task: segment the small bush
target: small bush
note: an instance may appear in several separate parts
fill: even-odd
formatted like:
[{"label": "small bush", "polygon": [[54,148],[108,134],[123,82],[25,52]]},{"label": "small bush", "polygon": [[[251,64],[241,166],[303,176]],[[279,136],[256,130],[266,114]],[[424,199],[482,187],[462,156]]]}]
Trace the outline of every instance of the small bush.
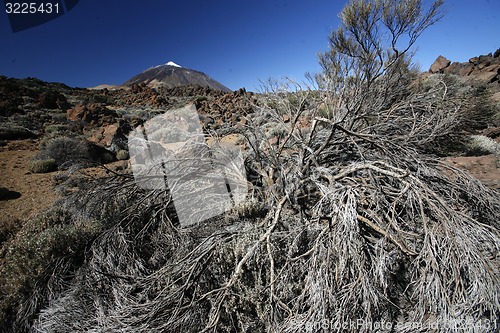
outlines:
[{"label": "small bush", "polygon": [[66,113],[62,113],[58,112],[59,113],[51,113],[52,121],[56,122],[57,123],[64,123],[68,120],[67,119]]},{"label": "small bush", "polygon": [[318,107],[317,114],[320,118],[321,117],[329,119],[333,118],[332,117],[332,110],[331,110],[325,105],[321,105]]},{"label": "small bush", "polygon": [[87,145],[89,153],[89,158],[93,161],[98,163],[105,164],[110,163],[116,161],[116,157],[114,153],[101,146],[94,143],[88,142]]},{"label": "small bush", "polygon": [[255,217],[262,216],[262,212],[266,211],[265,210],[263,204],[256,199],[255,198],[251,198],[242,202],[233,208],[233,211],[238,218],[251,217]]},{"label": "small bush", "polygon": [[62,166],[66,167],[79,162],[90,160],[90,154],[87,145],[79,140],[67,137],[56,137],[56,138],[49,140],[42,149],[39,155],[39,159],[51,159],[55,160],[56,164],[61,167]]},{"label": "small bush", "polygon": [[200,95],[195,97],[197,102],[201,102],[206,101],[208,100],[208,96],[202,96]]},{"label": "small bush", "polygon": [[0,217],[0,247],[1,245],[2,247],[5,242],[13,237],[21,227],[21,223],[18,219],[14,219],[4,215],[4,216]]},{"label": "small bush", "polygon": [[[27,223],[9,240],[5,242],[1,255],[2,264],[0,268],[0,289],[4,297],[0,298],[0,331],[5,332],[12,331],[21,332],[23,323],[12,324],[14,314],[22,312],[24,306],[37,306],[36,301],[42,301],[33,294],[36,286],[42,288],[53,275],[54,270],[67,272],[79,266],[84,258],[86,248],[101,230],[100,226],[91,220],[84,223],[75,223],[70,212],[57,206],[33,218]],[[34,305],[29,305],[29,301],[34,301]]]},{"label": "small bush", "polygon": [[128,151],[124,150],[119,150],[116,154],[116,158],[119,160],[127,160],[129,158],[129,154]]},{"label": "small bush", "polygon": [[52,172],[57,170],[58,166],[55,160],[53,159],[45,159],[43,160],[34,160],[30,162],[30,164],[29,168],[31,172],[36,173],[47,173]]},{"label": "small bush", "polygon": [[483,135],[472,135],[467,145],[467,156],[479,156],[493,154],[500,154],[500,144],[494,140],[490,138]]},{"label": "small bush", "polygon": [[84,176],[69,172],[65,173],[59,173],[53,176],[52,180],[55,187],[55,191],[62,196],[67,196],[77,191],[84,186],[84,184],[89,180]]},{"label": "small bush", "polygon": [[16,140],[34,138],[36,137],[36,134],[24,127],[12,124],[2,124],[4,125],[0,125],[0,140]]},{"label": "small bush", "polygon": [[52,125],[47,125],[44,130],[45,130],[45,133],[49,133],[64,132],[68,130],[69,129],[68,125],[64,124],[50,124]]}]

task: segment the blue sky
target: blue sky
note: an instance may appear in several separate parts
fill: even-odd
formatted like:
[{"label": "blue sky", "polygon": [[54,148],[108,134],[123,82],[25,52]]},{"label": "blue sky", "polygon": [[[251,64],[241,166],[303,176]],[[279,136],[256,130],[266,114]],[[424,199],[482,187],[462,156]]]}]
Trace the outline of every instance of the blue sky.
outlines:
[{"label": "blue sky", "polygon": [[[331,30],[339,25],[338,14],[347,1],[320,0],[300,1],[237,1],[144,0],[140,1],[108,0],[81,0],[73,10],[50,22],[21,32],[13,33],[3,8],[0,14],[0,75],[19,78],[36,77],[46,81],[62,82],[74,87],[90,87],[102,84],[120,84],[148,68],[171,60],[185,67],[202,71],[233,90],[244,87],[253,92],[259,88],[261,80],[289,76],[301,81],[305,72],[320,71],[316,54],[328,48],[327,38]],[[422,36],[417,42],[418,51],[414,59],[426,71],[439,54],[453,61],[467,61],[470,57],[495,51],[500,45],[500,0],[448,0],[445,4],[446,16]]]}]

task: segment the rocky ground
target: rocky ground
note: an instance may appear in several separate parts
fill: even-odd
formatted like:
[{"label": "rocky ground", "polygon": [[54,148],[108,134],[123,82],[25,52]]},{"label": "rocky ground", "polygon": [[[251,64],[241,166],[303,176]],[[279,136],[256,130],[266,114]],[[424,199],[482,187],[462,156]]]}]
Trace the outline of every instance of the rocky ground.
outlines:
[{"label": "rocky ground", "polygon": [[29,140],[11,141],[5,146],[0,148],[0,185],[10,190],[0,202],[0,210],[4,219],[18,220],[19,219],[28,219],[41,210],[48,208],[55,201],[57,196],[53,189],[52,178],[53,174],[49,173],[45,174],[35,174],[29,171],[29,161],[37,154],[37,145],[36,141]]},{"label": "rocky ground", "polygon": [[491,155],[481,156],[470,156],[448,157],[444,159],[454,166],[467,171],[487,186],[494,189],[500,190],[500,156],[492,154]]},{"label": "rocky ground", "polygon": [[[29,170],[31,161],[38,158],[40,148],[52,139],[60,137],[69,137],[89,146],[93,152],[92,157],[97,164],[102,162],[112,169],[124,169],[123,163],[117,162],[117,153],[127,149],[127,136],[130,130],[152,117],[173,108],[179,108],[191,103],[196,106],[204,127],[208,130],[216,130],[232,124],[244,125],[244,116],[250,112],[257,97],[243,89],[229,93],[222,92],[200,87],[190,86],[156,90],[143,84],[135,85],[130,89],[112,90],[103,89],[99,90],[75,89],[61,84],[43,82],[36,79],[17,80],[0,77],[0,186],[10,191],[0,195],[0,209],[5,218],[26,220],[38,212],[50,206],[58,197],[55,188],[63,174],[67,172],[64,168],[46,173],[36,173]],[[94,168],[94,174],[100,173]]]}]

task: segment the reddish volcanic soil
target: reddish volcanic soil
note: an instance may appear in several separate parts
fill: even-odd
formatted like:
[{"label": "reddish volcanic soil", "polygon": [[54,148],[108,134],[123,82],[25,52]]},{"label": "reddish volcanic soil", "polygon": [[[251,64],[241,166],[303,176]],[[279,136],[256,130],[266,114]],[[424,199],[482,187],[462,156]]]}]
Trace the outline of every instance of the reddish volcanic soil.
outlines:
[{"label": "reddish volcanic soil", "polygon": [[454,166],[467,171],[470,173],[488,187],[500,190],[500,157],[497,156],[493,155],[465,157],[447,157],[445,160]]},{"label": "reddish volcanic soil", "polygon": [[42,174],[34,174],[29,171],[29,163],[32,157],[36,155],[38,144],[35,140],[24,140],[20,141],[12,141],[8,142],[7,146],[0,147],[0,186],[8,188],[11,191],[8,196],[7,200],[0,200],[0,214],[4,218],[15,218],[25,220],[40,211],[50,206],[56,199],[56,195],[52,188],[51,178],[54,173]]}]

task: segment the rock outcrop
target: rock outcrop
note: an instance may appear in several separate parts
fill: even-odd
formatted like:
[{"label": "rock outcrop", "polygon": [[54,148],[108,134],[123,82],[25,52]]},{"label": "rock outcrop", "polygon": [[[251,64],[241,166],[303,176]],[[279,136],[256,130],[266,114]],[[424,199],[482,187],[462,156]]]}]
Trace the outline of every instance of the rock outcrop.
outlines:
[{"label": "rock outcrop", "polygon": [[241,90],[223,94],[211,99],[197,99],[195,103],[197,110],[200,115],[200,119],[208,128],[215,129],[226,127],[241,126],[245,125],[246,121],[244,117],[253,111],[253,104],[256,102],[256,98],[253,93],[248,92],[244,89],[239,89]]},{"label": "rock outcrop", "polygon": [[491,99],[495,102],[500,102],[500,48],[493,53],[470,58],[468,62],[451,62],[443,56],[439,56],[429,69],[429,73],[451,74],[459,76],[465,79],[472,85],[480,85],[486,87],[491,94]]},{"label": "rock outcrop", "polygon": [[83,121],[86,125],[97,126],[101,126],[110,124],[115,122],[118,116],[115,111],[111,110],[104,106],[99,104],[80,104],[68,110],[67,111],[67,119],[74,122],[77,121]]},{"label": "rock outcrop", "polygon": [[430,73],[438,73],[442,71],[450,65],[451,61],[440,55],[431,66],[429,70]]},{"label": "rock outcrop", "polygon": [[107,148],[112,151],[116,152],[122,149],[127,149],[127,136],[132,128],[130,123],[122,119],[121,119],[115,123],[99,127],[91,132],[91,134],[88,140],[95,143]]},{"label": "rock outcrop", "polygon": [[42,108],[51,109],[58,109],[66,111],[70,106],[65,96],[61,93],[53,90],[49,90],[41,93],[36,100],[38,106]]},{"label": "rock outcrop", "polygon": [[467,62],[453,62],[440,55],[431,66],[429,70],[430,73],[440,73],[457,75],[488,84],[493,83],[499,83],[500,65],[500,48],[493,53],[472,58]]},{"label": "rock outcrop", "polygon": [[24,104],[31,103],[39,108],[52,109],[57,109],[66,110],[69,105],[63,93],[69,90],[67,86],[55,83],[48,83],[35,79],[30,78],[26,79],[17,79],[0,76],[0,116],[9,116],[17,113],[24,114]]},{"label": "rock outcrop", "polygon": [[159,94],[157,90],[148,86],[144,83],[139,83],[131,86],[130,93],[126,95],[124,101],[126,105],[138,105],[147,106],[160,107],[166,105],[168,101],[163,97]]}]

